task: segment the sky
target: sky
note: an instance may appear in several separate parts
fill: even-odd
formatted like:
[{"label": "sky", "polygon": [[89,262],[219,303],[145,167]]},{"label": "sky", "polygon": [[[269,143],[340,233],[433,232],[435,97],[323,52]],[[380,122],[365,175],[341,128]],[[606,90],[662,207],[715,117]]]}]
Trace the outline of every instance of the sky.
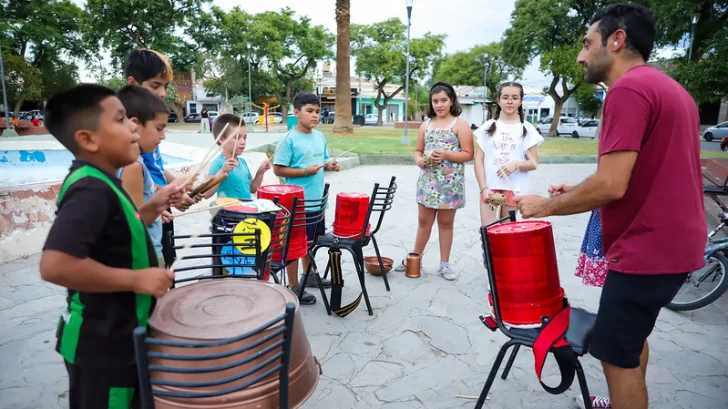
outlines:
[{"label": "sky", "polygon": [[[428,32],[447,35],[444,52],[449,53],[467,50],[476,45],[499,41],[504,31],[510,24],[510,15],[514,8],[515,0],[414,0],[411,23],[411,37],[419,37]],[[315,25],[324,25],[331,33],[336,33],[335,10],[335,0],[214,0],[215,5],[225,10],[229,10],[237,6],[249,13],[253,14],[265,11],[277,11],[284,7],[288,7],[295,11],[297,16],[308,16]],[[367,24],[398,17],[406,24],[407,16],[405,0],[351,0],[351,23]],[[538,87],[548,85],[550,79],[545,77],[538,70],[538,59],[525,70],[522,81],[525,86]],[[83,65],[79,73],[82,81],[96,80]],[[82,4],[82,0],[73,1]]]}]

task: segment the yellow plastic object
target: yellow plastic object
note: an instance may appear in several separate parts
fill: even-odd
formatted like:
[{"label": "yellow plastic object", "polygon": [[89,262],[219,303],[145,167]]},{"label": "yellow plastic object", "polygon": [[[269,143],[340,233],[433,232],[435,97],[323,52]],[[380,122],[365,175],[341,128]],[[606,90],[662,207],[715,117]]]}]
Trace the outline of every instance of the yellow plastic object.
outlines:
[{"label": "yellow plastic object", "polygon": [[[266,225],[264,221],[251,218],[247,218],[237,224],[233,231],[235,234],[246,233],[254,233],[256,229],[260,231],[260,250],[261,252],[266,250],[270,244],[271,240],[271,233],[270,228]],[[239,246],[235,247],[244,255],[255,255],[256,250],[253,245],[254,241],[254,237],[248,236],[239,236],[233,235],[233,243]]]}]

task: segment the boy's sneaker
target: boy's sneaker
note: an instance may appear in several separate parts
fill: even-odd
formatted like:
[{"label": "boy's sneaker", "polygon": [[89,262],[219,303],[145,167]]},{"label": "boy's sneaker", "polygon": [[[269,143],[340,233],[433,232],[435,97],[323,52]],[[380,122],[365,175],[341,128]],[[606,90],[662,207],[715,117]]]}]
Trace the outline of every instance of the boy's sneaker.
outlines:
[{"label": "boy's sneaker", "polygon": [[[314,278],[313,273],[308,277],[306,284],[306,287],[311,288],[318,288],[318,281],[315,276]],[[330,288],[332,285],[331,280],[321,278],[321,281],[323,288]],[[302,274],[299,279],[299,282],[303,282],[304,276],[304,274]]]},{"label": "boy's sneaker", "polygon": [[398,272],[402,272],[406,271],[407,266],[405,260],[402,260],[400,264],[396,266],[394,270]]},{"label": "boy's sneaker", "polygon": [[[589,396],[592,404],[592,408],[597,409],[607,409],[612,408],[609,397],[593,396]],[[585,408],[584,402],[582,397],[575,398],[579,404],[580,408]]]},{"label": "boy's sneaker", "polygon": [[451,281],[456,279],[458,275],[451,267],[449,264],[444,266],[443,266],[440,271],[440,272],[446,280],[447,280]]},{"label": "boy's sneaker", "polygon": [[[316,304],[316,297],[304,290],[302,296],[300,300],[300,304],[303,305],[312,305]],[[301,285],[299,284],[294,286],[293,287],[289,289],[297,296],[301,290]]]}]

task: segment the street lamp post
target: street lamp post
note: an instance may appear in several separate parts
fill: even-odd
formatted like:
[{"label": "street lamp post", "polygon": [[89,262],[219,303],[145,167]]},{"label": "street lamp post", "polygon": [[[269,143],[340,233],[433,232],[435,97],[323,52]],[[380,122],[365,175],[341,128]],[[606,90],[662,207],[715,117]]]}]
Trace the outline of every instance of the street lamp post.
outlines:
[{"label": "street lamp post", "polygon": [[251,60],[250,56],[251,44],[250,42],[247,42],[248,62],[248,69],[249,91],[249,102],[248,111],[252,111],[252,91],[251,70]]},{"label": "street lamp post", "polygon": [[484,76],[483,103],[483,122],[484,124],[486,120],[487,102],[486,104],[487,92],[487,76],[488,60],[489,54],[486,52],[484,55]]},{"label": "street lamp post", "polygon": [[696,14],[692,14],[691,18],[692,20],[691,39],[688,58],[690,62],[691,60],[692,62],[692,54],[696,27],[700,17],[700,13],[694,13]]},{"label": "street lamp post", "polygon": [[408,128],[408,108],[409,88],[410,66],[410,36],[411,20],[411,16],[413,5],[414,0],[406,0],[406,6],[408,19],[407,32],[407,48],[406,73],[405,96],[404,121],[404,134],[401,139],[400,144],[405,145],[410,145],[411,142],[407,134]]}]

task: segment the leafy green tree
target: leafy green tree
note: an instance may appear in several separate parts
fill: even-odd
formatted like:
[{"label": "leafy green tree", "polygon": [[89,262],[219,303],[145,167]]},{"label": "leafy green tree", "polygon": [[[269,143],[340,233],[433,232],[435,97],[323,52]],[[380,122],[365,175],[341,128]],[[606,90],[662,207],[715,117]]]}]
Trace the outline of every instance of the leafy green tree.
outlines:
[{"label": "leafy green tree", "polygon": [[83,21],[85,39],[91,49],[103,48],[110,51],[113,65],[120,70],[126,55],[131,51],[138,48],[151,48],[168,55],[177,67],[190,65],[195,61],[196,45],[185,42],[180,34],[194,28],[203,6],[211,0],[147,0],[143,1],[127,0],[88,0],[86,4],[87,14]]},{"label": "leafy green tree", "polygon": [[10,104],[14,104],[16,116],[24,100],[37,100],[44,99],[61,89],[69,87],[77,82],[77,67],[73,60],[87,54],[80,35],[80,22],[84,12],[70,0],[13,0],[0,2],[0,38],[3,46],[2,50],[6,66],[6,82],[12,89],[8,91]]},{"label": "leafy green tree", "polygon": [[[357,58],[357,71],[369,80],[373,80],[377,89],[377,95],[374,104],[378,111],[378,125],[382,125],[382,114],[389,101],[405,89],[406,71],[406,50],[407,46],[406,27],[399,19],[394,18],[369,25],[351,25],[352,53]],[[431,68],[435,60],[440,56],[446,36],[427,33],[421,38],[411,39],[410,52],[411,56],[410,65],[410,81],[424,77]],[[390,84],[402,84],[394,91],[387,94],[385,87]]]},{"label": "leafy green tree", "polygon": [[583,113],[589,116],[597,116],[601,110],[603,101],[596,96],[597,88],[602,88],[589,84],[584,84],[574,93],[573,97],[577,102],[582,112]]},{"label": "leafy green tree", "polygon": [[[476,46],[465,52],[459,52],[446,56],[435,63],[433,81],[444,81],[456,85],[482,86],[484,70],[487,63],[487,72],[486,79],[489,96],[496,95],[499,84],[511,77],[517,77],[521,75],[522,69],[510,66],[502,57],[502,43],[498,42],[486,45]],[[488,55],[487,62],[485,56],[486,52]]]}]

